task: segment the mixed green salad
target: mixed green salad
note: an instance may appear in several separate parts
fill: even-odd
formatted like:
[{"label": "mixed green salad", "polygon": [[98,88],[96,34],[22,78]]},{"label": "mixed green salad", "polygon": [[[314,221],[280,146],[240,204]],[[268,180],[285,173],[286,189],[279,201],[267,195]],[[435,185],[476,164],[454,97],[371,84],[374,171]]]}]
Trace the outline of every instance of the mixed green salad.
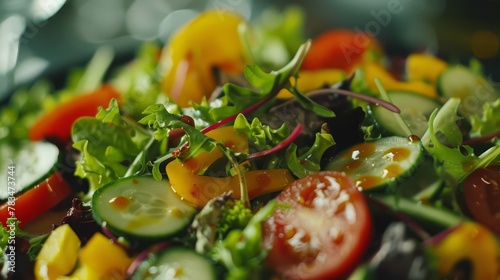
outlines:
[{"label": "mixed green salad", "polygon": [[[86,68],[70,71],[65,88],[55,89],[43,79],[14,93],[0,112],[1,177],[5,187],[0,190],[2,278],[9,279],[499,279],[500,193],[500,93],[486,77],[479,61],[472,59],[469,65],[450,63],[431,54],[413,53],[405,58],[405,68],[396,68],[374,36],[345,29],[332,29],[310,40],[303,29],[305,18],[300,8],[292,7],[284,11],[267,10],[261,18],[251,22],[231,11],[215,10],[203,12],[172,35],[165,47],[153,42],[144,44],[133,61],[117,68],[112,66],[113,51],[106,46],[98,50]],[[66,212],[49,232],[33,232],[29,225],[42,221],[48,212]]]}]

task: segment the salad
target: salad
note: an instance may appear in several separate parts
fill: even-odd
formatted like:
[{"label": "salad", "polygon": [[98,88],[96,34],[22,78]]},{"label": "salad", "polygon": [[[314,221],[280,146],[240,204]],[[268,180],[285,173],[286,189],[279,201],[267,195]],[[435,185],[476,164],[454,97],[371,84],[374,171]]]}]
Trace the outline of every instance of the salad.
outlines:
[{"label": "salad", "polygon": [[[469,65],[451,63],[430,54],[414,53],[405,58],[405,69],[393,68],[381,44],[368,34],[342,29],[332,29],[310,40],[303,34],[304,13],[293,6],[280,15],[250,22],[232,11],[211,10],[203,12],[176,32],[164,47],[155,42],[145,43],[134,60],[119,68],[109,68],[114,55],[107,46],[98,50],[86,68],[69,72],[67,86],[56,90],[43,80],[14,93],[1,112],[0,147],[2,154],[2,181],[7,183],[0,191],[2,278],[9,279],[499,279],[500,193],[499,92],[486,77],[478,60],[472,59]],[[33,224],[50,225],[50,230],[34,230]],[[60,215],[47,221],[48,214]]]}]

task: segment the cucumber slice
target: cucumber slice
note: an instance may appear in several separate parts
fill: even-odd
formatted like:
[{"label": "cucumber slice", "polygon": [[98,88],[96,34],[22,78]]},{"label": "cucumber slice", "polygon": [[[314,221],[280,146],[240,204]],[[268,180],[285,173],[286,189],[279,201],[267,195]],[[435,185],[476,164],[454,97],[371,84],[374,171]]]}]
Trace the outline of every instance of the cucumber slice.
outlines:
[{"label": "cucumber slice", "polygon": [[[427,129],[428,127],[428,118],[435,109],[440,107],[441,105],[438,101],[424,95],[405,91],[389,91],[387,93],[391,103],[395,104],[401,111],[400,115],[401,117],[413,134],[422,137]],[[395,113],[376,105],[370,105],[368,109],[375,122],[380,129],[390,135],[405,136],[409,136],[406,131],[396,119]]]},{"label": "cucumber slice", "polygon": [[[45,179],[57,169],[60,154],[58,148],[53,144],[46,142],[28,142],[22,144],[19,149],[15,149],[9,145],[5,144],[0,145],[0,149],[2,156],[0,163],[2,170],[0,173],[0,181],[6,185],[8,181],[15,181],[14,188],[0,188],[0,201],[3,202],[10,196],[22,193],[32,188]],[[10,174],[7,172],[11,165],[13,168]]]},{"label": "cucumber slice", "polygon": [[493,101],[500,97],[493,87],[484,77],[461,65],[449,66],[439,77],[437,83],[438,93],[446,99],[453,98],[457,98],[461,99],[460,114],[464,116],[481,113],[483,108],[484,103]]},{"label": "cucumber slice", "polygon": [[411,138],[396,136],[381,138],[375,141],[358,144],[342,152],[332,159],[327,165],[325,169],[328,170],[345,172],[347,176],[353,180],[357,186],[361,188],[365,191],[379,189],[410,175],[416,168],[423,158],[424,153],[420,142]]},{"label": "cucumber slice", "polygon": [[115,234],[136,240],[145,241],[154,241],[175,235],[176,234],[187,227],[196,211],[196,208],[186,203],[172,190],[168,181],[157,181],[153,177],[146,176],[142,177],[131,177],[118,180],[100,188],[93,194],[92,201],[92,212],[95,219],[99,224],[104,224]]},{"label": "cucumber slice", "polygon": [[215,267],[208,259],[192,250],[180,247],[173,247],[149,255],[138,267],[131,279],[136,280],[163,279],[179,279],[212,280],[217,279]]}]

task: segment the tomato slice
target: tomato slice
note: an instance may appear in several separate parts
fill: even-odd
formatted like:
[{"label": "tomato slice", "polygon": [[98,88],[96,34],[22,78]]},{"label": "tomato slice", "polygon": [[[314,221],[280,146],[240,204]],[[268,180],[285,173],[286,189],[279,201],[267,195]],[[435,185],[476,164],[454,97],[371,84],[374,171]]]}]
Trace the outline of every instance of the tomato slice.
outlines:
[{"label": "tomato slice", "polygon": [[372,224],[368,207],[363,196],[355,186],[353,182],[342,173],[333,171],[323,171],[305,177],[294,182],[285,189],[276,199],[279,203],[284,203],[291,206],[277,209],[270,218],[265,221],[263,227],[264,245],[269,251],[266,261],[268,265],[286,279],[334,279],[346,277],[358,264],[368,246],[371,239]]},{"label": "tomato slice", "polygon": [[475,169],[464,181],[463,186],[463,190],[466,204],[469,211],[473,218],[493,231],[495,234],[500,236],[500,165],[494,165],[483,168]]},{"label": "tomato slice", "polygon": [[6,227],[7,220],[14,215],[20,223],[21,227],[25,225],[56,205],[70,195],[72,191],[68,183],[59,172],[55,172],[39,184],[25,192],[17,196],[16,195],[15,203],[9,202],[9,200],[0,206],[0,222]]}]

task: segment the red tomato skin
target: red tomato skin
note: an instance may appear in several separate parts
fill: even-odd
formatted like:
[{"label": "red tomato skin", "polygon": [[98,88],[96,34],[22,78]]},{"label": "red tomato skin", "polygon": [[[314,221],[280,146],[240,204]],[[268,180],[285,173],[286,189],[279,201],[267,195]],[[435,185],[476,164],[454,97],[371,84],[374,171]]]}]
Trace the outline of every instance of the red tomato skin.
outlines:
[{"label": "red tomato skin", "polygon": [[76,96],[42,115],[29,129],[29,138],[34,141],[42,140],[48,138],[53,137],[63,142],[66,142],[70,140],[71,129],[74,122],[79,118],[85,116],[93,117],[97,114],[99,107],[107,107],[111,99],[120,99],[120,95],[111,85],[105,85],[93,92]]},{"label": "red tomato skin", "polygon": [[12,217],[11,210],[15,215],[16,219],[20,222],[19,226],[22,227],[56,205],[70,195],[72,191],[68,183],[59,172],[55,172],[43,181],[37,185],[23,193],[16,196],[15,204],[9,206],[8,202],[3,203],[0,207],[0,221],[4,227],[7,225],[7,220]]},{"label": "red tomato skin", "polygon": [[335,29],[321,34],[313,40],[310,50],[306,56],[301,68],[304,70],[316,70],[330,68],[340,69],[349,73],[361,62],[366,51],[372,49],[380,52],[379,44],[376,39],[360,31],[359,32],[345,29]]},{"label": "red tomato skin", "polygon": [[[265,249],[269,250],[266,260],[268,265],[285,279],[341,279],[347,277],[359,263],[370,243],[372,234],[372,223],[368,207],[362,195],[351,180],[346,177],[344,173],[329,171],[324,171],[297,180],[288,187],[275,199],[279,202],[290,205],[289,209],[277,209],[271,217],[263,223],[264,243]],[[340,211],[334,215],[328,211],[335,205],[341,207],[340,198],[326,190],[320,191],[330,200],[317,200],[317,190],[321,188],[321,184],[328,185],[332,179],[338,184],[340,192],[344,191],[342,198],[350,198],[344,206],[348,205],[351,214],[355,213],[355,222],[348,223],[345,215],[348,211]],[[290,231],[296,234],[302,230],[306,232],[311,240],[319,240],[320,244],[316,244],[316,248],[324,257],[324,262],[319,261],[307,253],[300,252],[291,245]],[[335,239],[328,235],[336,229],[340,232]],[[306,265],[303,258],[310,258],[311,262]],[[332,204],[326,206],[321,204],[328,201]],[[308,236],[302,238],[307,242]]]},{"label": "red tomato skin", "polygon": [[483,168],[479,168],[474,171],[464,180],[463,187],[464,198],[468,210],[473,218],[480,223],[487,227],[497,235],[500,236],[500,165],[493,165]]}]

